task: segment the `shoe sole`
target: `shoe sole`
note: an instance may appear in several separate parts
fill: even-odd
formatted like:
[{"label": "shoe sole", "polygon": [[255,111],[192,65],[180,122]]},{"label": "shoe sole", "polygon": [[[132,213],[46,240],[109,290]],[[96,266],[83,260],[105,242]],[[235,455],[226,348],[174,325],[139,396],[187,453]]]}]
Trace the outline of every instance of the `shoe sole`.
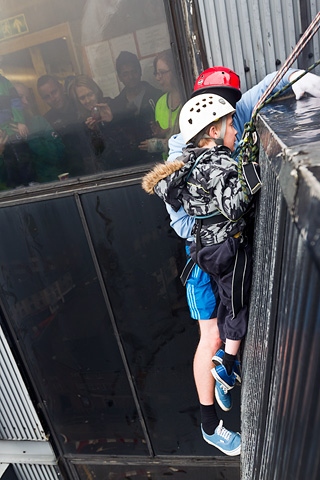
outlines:
[{"label": "shoe sole", "polygon": [[226,408],[224,404],[220,401],[220,397],[218,393],[217,394],[218,389],[219,388],[215,387],[215,398],[219,406],[222,410],[228,412],[226,411],[230,411],[232,407],[232,402],[230,408]]},{"label": "shoe sole", "polygon": [[[212,359],[213,364],[216,366],[221,365],[222,363],[222,359],[220,357],[216,356],[215,355]],[[236,380],[236,384],[237,386],[241,386],[241,378],[235,371]]]},{"label": "shoe sole", "polygon": [[215,368],[214,367],[211,371],[212,374],[216,381],[218,381],[223,385],[224,385],[227,390],[229,390],[233,389],[235,385],[231,386],[222,379],[217,373]]},{"label": "shoe sole", "polygon": [[209,444],[213,446],[218,449],[226,455],[231,456],[235,456],[240,455],[241,451],[241,444],[234,450],[230,451],[226,451],[221,447],[217,445],[212,442],[211,442],[204,437],[202,438]]}]

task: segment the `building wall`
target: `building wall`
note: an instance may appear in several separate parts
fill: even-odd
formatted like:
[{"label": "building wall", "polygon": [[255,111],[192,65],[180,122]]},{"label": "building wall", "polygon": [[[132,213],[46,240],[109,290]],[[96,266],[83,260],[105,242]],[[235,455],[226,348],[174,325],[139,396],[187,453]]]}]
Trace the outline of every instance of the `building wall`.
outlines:
[{"label": "building wall", "polygon": [[[243,92],[264,78],[266,74],[281,68],[302,34],[320,8],[320,0],[308,0],[304,1],[294,0],[243,0],[223,0],[219,1],[205,0],[199,0],[199,4],[206,52],[209,65],[224,65],[235,70],[240,75]],[[316,35],[312,41],[306,58],[299,58],[292,67],[306,68],[319,58],[319,35]]]},{"label": "building wall", "polygon": [[[320,313],[319,290],[320,281],[319,234],[319,133],[319,99],[310,97],[297,101],[291,99],[265,107],[261,114],[257,129],[260,139],[260,159],[262,186],[256,215],[255,228],[254,271],[252,285],[249,322],[243,357],[243,377],[241,397],[242,455],[242,480],[289,479],[302,480],[306,478],[313,480],[319,478],[319,459],[312,453],[319,450],[319,390],[317,386],[319,377],[319,331]],[[303,135],[299,127],[302,111],[306,112]]]}]

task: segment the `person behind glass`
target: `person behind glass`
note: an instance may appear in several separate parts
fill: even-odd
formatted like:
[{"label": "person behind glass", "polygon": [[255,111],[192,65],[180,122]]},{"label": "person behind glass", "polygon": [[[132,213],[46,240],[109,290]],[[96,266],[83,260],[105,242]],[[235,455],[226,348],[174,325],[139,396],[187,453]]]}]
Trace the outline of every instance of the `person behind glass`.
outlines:
[{"label": "person behind glass", "polygon": [[36,176],[35,179],[36,182],[42,182],[57,181],[59,174],[63,173],[63,167],[62,162],[65,153],[65,149],[62,141],[58,134],[54,131],[48,121],[43,117],[34,113],[30,90],[26,85],[20,82],[14,82],[14,86],[20,98],[26,123],[29,133],[28,132],[27,142],[33,154],[33,164]]},{"label": "person behind glass", "polygon": [[5,132],[8,137],[12,137],[12,141],[16,140],[16,133],[20,137],[25,138],[28,134],[28,130],[25,124],[25,121],[20,100],[16,90],[11,82],[7,78],[0,74],[0,129]]},{"label": "person behind glass", "polygon": [[163,158],[166,160],[168,148],[168,139],[175,133],[179,132],[178,123],[178,118],[181,107],[181,95],[178,87],[178,83],[175,71],[174,61],[171,50],[167,50],[158,53],[154,59],[154,74],[161,88],[165,93],[160,97],[156,104],[153,131],[153,138],[146,139],[138,146],[142,150],[146,150],[150,152],[163,152]]},{"label": "person behind glass", "polygon": [[[160,159],[155,156],[150,155],[147,151],[141,151],[138,147],[141,141],[153,135],[152,124],[154,122],[155,108],[156,103],[162,94],[161,90],[156,88],[149,83],[142,80],[142,69],[138,57],[133,53],[126,51],[122,51],[116,59],[116,69],[119,80],[124,86],[120,94],[110,101],[110,106],[114,117],[113,122],[122,139],[124,150],[122,154],[122,163],[128,163],[128,159],[131,165],[139,164]],[[128,157],[128,153],[125,148],[129,148],[131,160]]]},{"label": "person behind glass", "polygon": [[1,189],[18,187],[29,184],[35,180],[35,175],[33,169],[33,156],[26,141],[29,133],[24,117],[22,105],[18,94],[12,83],[4,76],[0,75],[0,126],[2,139],[7,138],[3,145],[3,152],[0,163]]},{"label": "person behind glass", "polygon": [[104,97],[101,89],[93,79],[86,75],[82,74],[75,77],[69,86],[69,94],[75,105],[77,110],[78,119],[84,126],[87,139],[90,146],[90,155],[93,160],[93,167],[96,172],[119,166],[118,156],[115,150],[116,140],[113,134],[113,128],[111,124],[113,117],[109,104],[110,98]]},{"label": "person behind glass", "polygon": [[72,177],[82,175],[85,173],[83,158],[83,152],[85,149],[82,128],[78,121],[76,108],[66,93],[62,84],[55,75],[44,75],[38,78],[37,85],[38,93],[42,99],[50,108],[43,116],[50,124],[55,132],[59,134],[65,147],[65,156],[63,170]]}]

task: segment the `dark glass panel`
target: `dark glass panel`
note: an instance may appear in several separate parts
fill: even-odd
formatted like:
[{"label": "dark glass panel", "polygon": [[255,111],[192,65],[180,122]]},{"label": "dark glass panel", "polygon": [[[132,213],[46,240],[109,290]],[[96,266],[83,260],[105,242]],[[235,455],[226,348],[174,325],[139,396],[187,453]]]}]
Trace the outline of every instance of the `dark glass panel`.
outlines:
[{"label": "dark glass panel", "polygon": [[76,453],[140,454],[148,452],[123,364],[80,219],[73,197],[0,209],[0,223],[6,226],[1,235],[0,264],[0,293],[2,304],[15,330],[15,334],[26,358],[27,363],[56,433],[61,440],[65,452]]},{"label": "dark glass panel", "polygon": [[[185,291],[179,279],[185,261],[183,241],[178,238],[169,225],[169,219],[163,204],[158,198],[146,195],[138,185],[91,193],[82,198],[85,213],[116,321],[123,340],[128,361],[137,389],[156,455],[211,455],[220,453],[202,441],[200,433],[198,399],[193,381],[192,362],[198,338],[197,322],[190,319],[185,299]],[[234,409],[226,415],[228,428],[239,429],[239,389],[234,389]]]}]

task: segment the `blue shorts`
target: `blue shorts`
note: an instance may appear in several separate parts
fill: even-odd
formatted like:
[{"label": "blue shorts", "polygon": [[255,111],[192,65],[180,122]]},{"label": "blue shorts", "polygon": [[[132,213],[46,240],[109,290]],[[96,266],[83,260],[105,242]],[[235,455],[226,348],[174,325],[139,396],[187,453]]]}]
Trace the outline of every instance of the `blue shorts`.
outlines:
[{"label": "blue shorts", "polygon": [[[206,320],[214,318],[217,316],[217,309],[219,302],[219,298],[217,285],[210,275],[204,272],[195,264],[188,278],[186,285],[186,295],[191,317],[196,320]],[[188,244],[186,247],[187,258],[190,258],[190,252]]]}]

